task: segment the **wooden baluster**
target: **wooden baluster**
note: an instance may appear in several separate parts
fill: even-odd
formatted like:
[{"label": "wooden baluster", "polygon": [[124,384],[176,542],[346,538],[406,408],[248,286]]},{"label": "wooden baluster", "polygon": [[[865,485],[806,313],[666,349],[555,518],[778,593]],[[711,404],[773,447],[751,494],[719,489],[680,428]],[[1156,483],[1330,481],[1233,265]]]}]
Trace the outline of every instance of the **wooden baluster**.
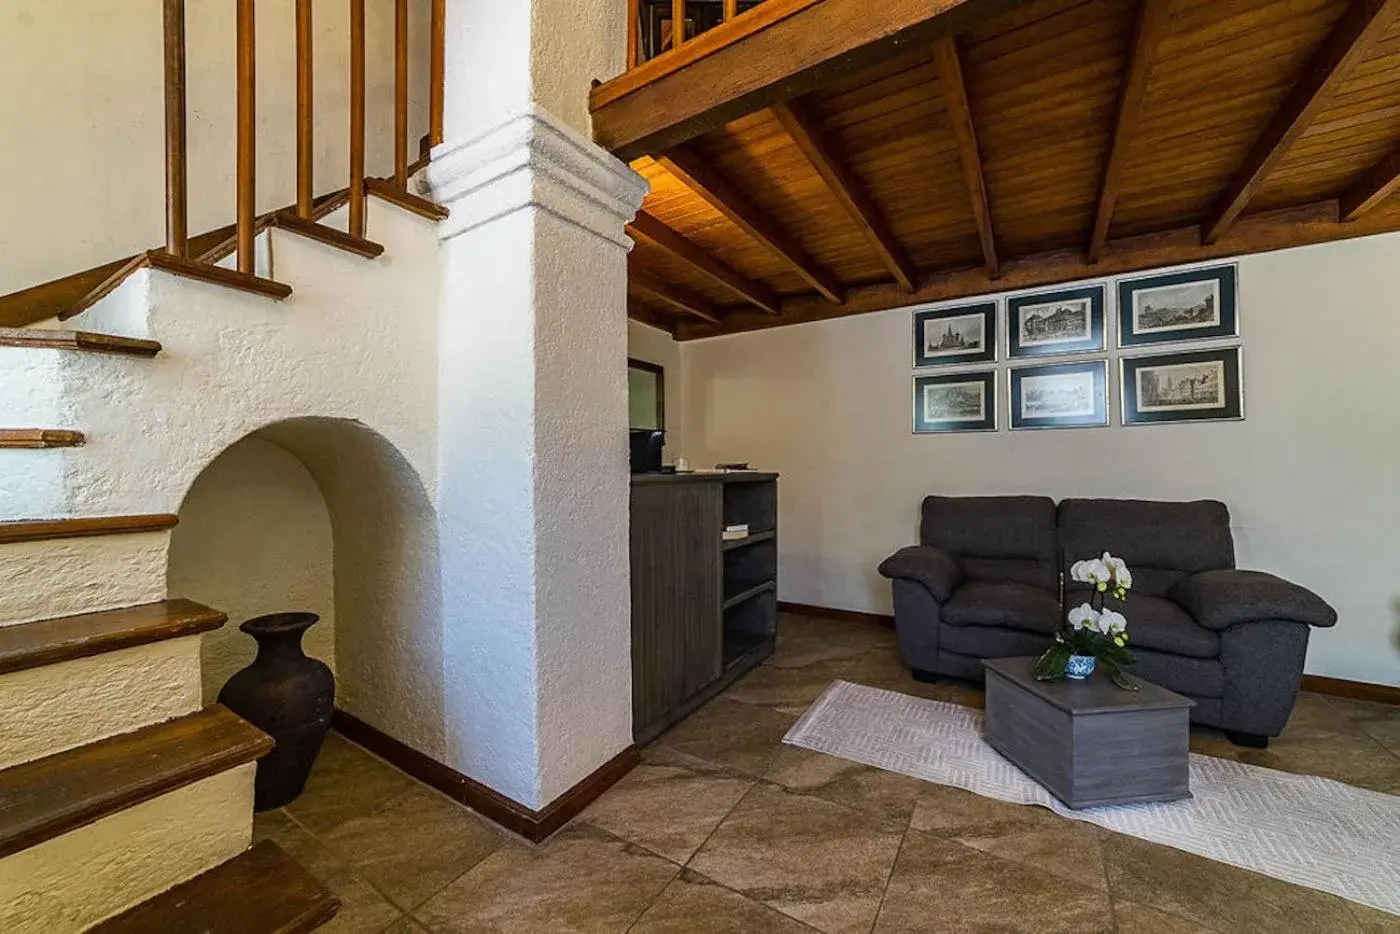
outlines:
[{"label": "wooden baluster", "polygon": [[639,65],[640,0],[628,0],[627,11],[627,23],[628,27],[626,53],[626,66],[629,71]]},{"label": "wooden baluster", "polygon": [[724,0],[723,11],[723,18],[725,22],[734,19],[738,14],[738,0]]},{"label": "wooden baluster", "polygon": [[296,211],[298,216],[308,220],[312,219],[314,194],[314,68],[312,14],[312,0],[297,0],[296,17],[297,101],[297,192]]},{"label": "wooden baluster", "polygon": [[432,0],[431,9],[430,90],[429,139],[432,146],[442,145],[444,138],[445,53],[445,0]]},{"label": "wooden baluster", "polygon": [[163,18],[164,40],[164,69],[166,188],[166,253],[183,258],[188,257],[188,212],[186,102],[185,76],[186,72],[185,0],[165,0]]},{"label": "wooden baluster", "polygon": [[685,0],[672,0],[672,49],[678,49],[686,42],[685,32],[685,12],[686,4]]},{"label": "wooden baluster", "polygon": [[236,218],[237,240],[237,270],[250,276],[255,270],[254,256],[256,183],[255,126],[255,27],[254,0],[237,0],[236,12],[237,132],[237,211]]},{"label": "wooden baluster", "polygon": [[394,116],[395,138],[395,158],[394,183],[399,189],[407,190],[407,170],[409,159],[408,120],[409,45],[408,28],[408,0],[395,0],[395,93]]},{"label": "wooden baluster", "polygon": [[350,169],[349,192],[349,234],[358,237],[365,236],[365,67],[366,57],[365,34],[365,0],[350,0],[351,73],[350,78]]}]

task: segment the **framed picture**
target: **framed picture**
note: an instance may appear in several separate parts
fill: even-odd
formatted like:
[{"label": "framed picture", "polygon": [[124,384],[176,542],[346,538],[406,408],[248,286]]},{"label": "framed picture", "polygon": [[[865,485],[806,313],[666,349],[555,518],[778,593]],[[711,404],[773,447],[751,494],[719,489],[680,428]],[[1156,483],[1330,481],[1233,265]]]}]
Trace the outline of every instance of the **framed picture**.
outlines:
[{"label": "framed picture", "polygon": [[1011,358],[1103,351],[1105,347],[1105,288],[1102,284],[1014,297],[1008,300],[1008,350]]},{"label": "framed picture", "polygon": [[1054,364],[1012,368],[1009,372],[1010,424],[1012,429],[1100,427],[1108,425],[1107,360]]},{"label": "framed picture", "polygon": [[996,301],[978,304],[916,312],[913,317],[914,327],[914,368],[923,368],[935,366],[996,361],[996,338],[997,306]]},{"label": "framed picture", "polygon": [[1234,337],[1238,335],[1237,296],[1237,266],[1228,265],[1135,279],[1121,280],[1118,284],[1119,312],[1119,347],[1129,347],[1174,342]]},{"label": "framed picture", "polygon": [[1124,425],[1211,420],[1237,420],[1243,418],[1242,366],[1240,347],[1123,358],[1120,362],[1122,391],[1122,417]]},{"label": "framed picture", "polygon": [[993,431],[997,430],[996,371],[988,370],[915,377],[913,407],[914,433],[926,433],[977,431]]}]

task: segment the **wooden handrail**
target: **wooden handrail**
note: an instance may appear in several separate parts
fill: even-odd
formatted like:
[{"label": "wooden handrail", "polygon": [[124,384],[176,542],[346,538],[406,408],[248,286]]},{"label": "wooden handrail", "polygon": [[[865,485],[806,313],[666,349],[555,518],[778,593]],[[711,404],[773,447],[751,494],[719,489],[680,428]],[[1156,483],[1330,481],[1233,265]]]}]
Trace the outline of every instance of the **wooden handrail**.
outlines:
[{"label": "wooden handrail", "polygon": [[408,29],[408,0],[395,0],[395,27],[394,31],[395,53],[394,120],[395,145],[394,180],[397,185],[406,189],[407,183],[409,156],[408,117],[409,44]]},{"label": "wooden handrail", "polygon": [[430,67],[429,146],[438,146],[444,142],[445,96],[445,0],[432,0],[430,24],[431,39],[430,52]]},{"label": "wooden handrail", "polygon": [[312,214],[314,198],[314,72],[312,0],[297,0],[296,13],[296,115],[297,123],[296,146],[297,155],[296,200],[296,216],[309,220]]},{"label": "wooden handrail", "polygon": [[188,257],[188,194],[187,169],[185,0],[165,0],[163,9],[166,201],[166,251],[181,258]]},{"label": "wooden handrail", "polygon": [[640,43],[640,0],[628,0],[627,15],[628,29],[626,51],[626,68],[630,70],[637,67],[639,63]]},{"label": "wooden handrail", "polygon": [[350,121],[349,234],[362,238],[365,234],[365,72],[366,67],[365,0],[350,0]]},{"label": "wooden handrail", "polygon": [[680,49],[686,41],[685,30],[685,0],[672,0],[672,49]]},{"label": "wooden handrail", "polygon": [[256,213],[256,145],[255,141],[256,97],[255,74],[256,69],[254,0],[236,0],[236,71],[237,121],[236,136],[237,158],[236,180],[237,190],[237,268],[240,273],[252,276],[255,266],[254,248]]}]

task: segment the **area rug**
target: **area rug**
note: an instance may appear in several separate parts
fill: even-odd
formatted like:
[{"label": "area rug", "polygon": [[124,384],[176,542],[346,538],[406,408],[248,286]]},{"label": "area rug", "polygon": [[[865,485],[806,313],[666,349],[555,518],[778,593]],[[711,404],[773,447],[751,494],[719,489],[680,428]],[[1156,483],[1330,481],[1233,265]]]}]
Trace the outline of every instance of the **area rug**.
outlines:
[{"label": "area rug", "polygon": [[1043,806],[1061,815],[1345,898],[1393,914],[1400,914],[1400,798],[1315,776],[1297,775],[1193,753],[1190,758],[1191,799],[1167,803],[1109,806],[1073,811],[981,740],[983,714],[979,710],[839,681],[832,684],[784,737],[786,743],[1017,804]]}]

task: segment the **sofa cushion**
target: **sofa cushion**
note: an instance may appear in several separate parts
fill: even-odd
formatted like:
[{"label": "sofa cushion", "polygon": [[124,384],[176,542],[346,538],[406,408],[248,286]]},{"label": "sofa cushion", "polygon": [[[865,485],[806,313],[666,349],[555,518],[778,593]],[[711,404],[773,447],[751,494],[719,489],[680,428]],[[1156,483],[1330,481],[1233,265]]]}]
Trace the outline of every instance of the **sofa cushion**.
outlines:
[{"label": "sofa cushion", "polygon": [[922,503],[921,543],[940,548],[956,557],[969,578],[983,580],[1016,581],[1051,590],[1057,590],[1059,563],[1054,501],[1046,497],[1020,496],[988,497],[959,497],[929,496]]},{"label": "sofa cushion", "polygon": [[1053,593],[1025,584],[1006,581],[969,581],[958,588],[943,607],[942,621],[953,626],[1005,627],[1030,632],[1052,635],[1058,630],[1060,609],[1057,598]]},{"label": "sofa cushion", "polygon": [[941,658],[946,651],[973,658],[1000,658],[1022,656],[1039,656],[1051,646],[1053,637],[1045,633],[1035,633],[1000,627],[939,625],[938,630],[938,640]]},{"label": "sofa cushion", "polygon": [[1171,653],[1140,649],[1134,651],[1135,663],[1125,669],[1129,673],[1175,692],[1195,697],[1218,698],[1225,696],[1225,676],[1223,664],[1219,659],[1192,658]]},{"label": "sofa cushion", "polygon": [[1060,503],[1058,511],[1059,540],[1066,562],[1097,556],[1107,550],[1124,559],[1134,574],[1135,592],[1160,597],[1185,576],[1202,571],[1235,567],[1235,558],[1228,509],[1218,501],[1173,502],[1097,499],[1069,499]]},{"label": "sofa cushion", "polygon": [[1220,652],[1220,641],[1217,634],[1197,624],[1188,613],[1170,600],[1154,597],[1138,595],[1130,597],[1125,605],[1110,604],[1127,618],[1130,648],[1139,647],[1196,658],[1217,658]]},{"label": "sofa cushion", "polygon": [[1336,611],[1319,596],[1307,589],[1264,572],[1240,570],[1205,571],[1185,579],[1172,589],[1171,598],[1183,606],[1203,627],[1218,630],[1242,623],[1270,620],[1281,620],[1323,627],[1334,626],[1337,620]]}]

